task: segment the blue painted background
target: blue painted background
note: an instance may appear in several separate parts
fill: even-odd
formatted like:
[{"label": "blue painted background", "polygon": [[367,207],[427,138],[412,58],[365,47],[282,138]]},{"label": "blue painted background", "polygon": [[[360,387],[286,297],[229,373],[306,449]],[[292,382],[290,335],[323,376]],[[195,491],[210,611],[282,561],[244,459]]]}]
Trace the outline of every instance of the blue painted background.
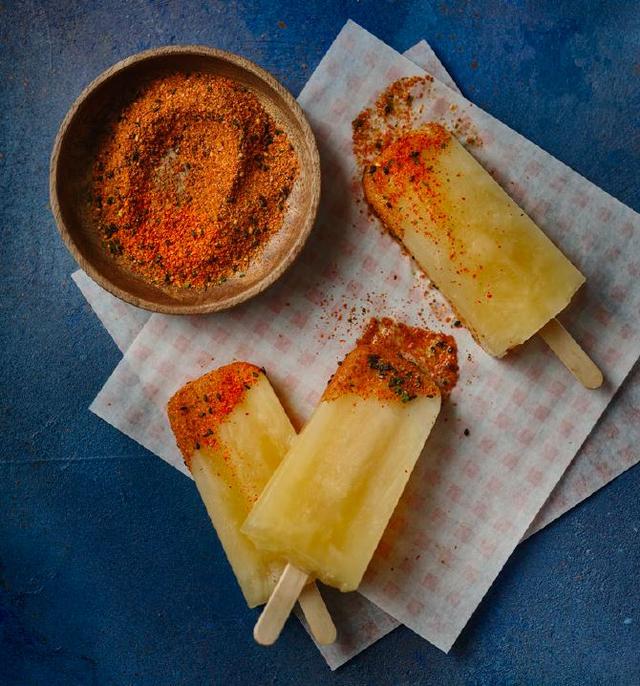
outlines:
[{"label": "blue painted background", "polygon": [[426,36],[467,96],[632,207],[640,211],[640,4],[635,0],[587,1],[307,2],[113,2],[3,2],[0,6],[0,187],[1,193],[0,296],[0,682],[1,686],[100,684],[352,684],[640,684],[640,469],[636,467],[517,550],[448,657],[403,628],[396,631],[332,675],[297,623],[291,621],[276,647],[260,650],[250,639],[255,614],[246,609],[191,482],[88,412],[88,405],[120,358],[115,346],[68,276],[76,266],[58,238],[47,202],[48,157],[57,128],[71,102],[91,79],[117,60],[140,50],[168,43],[202,43],[242,53],[267,68],[297,95],[346,19],[351,17],[400,51]]}]

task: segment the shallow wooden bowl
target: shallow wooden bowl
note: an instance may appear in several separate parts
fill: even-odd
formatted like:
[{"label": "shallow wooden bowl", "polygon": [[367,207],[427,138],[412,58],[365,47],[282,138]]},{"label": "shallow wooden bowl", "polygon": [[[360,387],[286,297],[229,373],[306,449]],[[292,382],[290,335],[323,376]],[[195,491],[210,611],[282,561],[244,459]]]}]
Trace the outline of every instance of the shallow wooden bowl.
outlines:
[{"label": "shallow wooden bowl", "polygon": [[[86,88],[73,105],[62,123],[53,148],[50,171],[50,198],[52,210],[62,238],[82,269],[109,292],[134,305],[153,311],[174,314],[206,313],[228,308],[256,295],[276,280],[294,260],[303,246],[314,223],[320,192],[320,170],[318,153],[313,134],[300,107],[288,91],[271,75],[245,58],[220,50],[199,46],[171,46],[147,51],[123,60],[104,72]],[[266,109],[288,135],[298,157],[300,172],[288,199],[288,211],[281,229],[266,246],[261,256],[242,277],[233,277],[224,283],[204,290],[156,286],[147,282],[111,257],[103,245],[101,234],[93,219],[88,201],[97,136],[114,110],[121,110],[130,100],[137,87],[147,79],[178,71],[199,71],[226,76],[244,85],[254,92]]]}]

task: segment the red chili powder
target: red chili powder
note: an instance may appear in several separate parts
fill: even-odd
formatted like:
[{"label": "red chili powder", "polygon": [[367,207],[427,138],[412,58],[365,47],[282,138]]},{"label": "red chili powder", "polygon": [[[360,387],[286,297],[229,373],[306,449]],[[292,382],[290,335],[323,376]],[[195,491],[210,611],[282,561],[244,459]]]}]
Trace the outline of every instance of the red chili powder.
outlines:
[{"label": "red chili powder", "polygon": [[234,362],[213,371],[185,385],[168,401],[167,410],[171,426],[185,463],[189,467],[194,450],[198,450],[202,447],[216,447],[218,443],[218,428],[221,423],[242,401],[246,393],[265,372],[260,367],[244,362]]}]

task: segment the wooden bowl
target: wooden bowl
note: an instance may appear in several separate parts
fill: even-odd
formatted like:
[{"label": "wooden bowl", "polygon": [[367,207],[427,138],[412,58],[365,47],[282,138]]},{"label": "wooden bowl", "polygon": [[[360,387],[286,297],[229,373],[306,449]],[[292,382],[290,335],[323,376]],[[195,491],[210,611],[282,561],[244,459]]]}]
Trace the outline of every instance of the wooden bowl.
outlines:
[{"label": "wooden bowl", "polygon": [[[228,308],[256,295],[276,280],[294,260],[303,246],[313,225],[318,206],[320,190],[320,165],[315,139],[301,108],[287,90],[270,74],[245,58],[220,50],[199,46],[172,46],[147,51],[125,59],[104,72],[86,88],[73,105],[62,123],[53,148],[50,171],[50,199],[52,209],[60,234],[81,268],[99,284],[114,295],[132,304],[153,311],[172,314],[206,313]],[[151,78],[181,71],[199,71],[225,76],[248,87],[288,136],[297,154],[300,172],[288,199],[288,210],[282,227],[273,237],[243,277],[234,276],[224,283],[202,290],[153,285],[112,258],[103,245],[101,233],[92,216],[89,202],[93,162],[95,158],[97,133],[102,130],[110,115],[126,106],[137,86]]]}]

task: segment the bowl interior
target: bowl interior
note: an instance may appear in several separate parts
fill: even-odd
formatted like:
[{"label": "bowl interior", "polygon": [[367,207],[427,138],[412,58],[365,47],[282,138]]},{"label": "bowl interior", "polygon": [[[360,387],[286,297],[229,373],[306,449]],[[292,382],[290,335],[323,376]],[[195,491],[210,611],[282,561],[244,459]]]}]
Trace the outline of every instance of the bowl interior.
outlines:
[{"label": "bowl interior", "polygon": [[[144,308],[167,313],[188,313],[209,312],[232,306],[258,293],[275,280],[293,260],[305,242],[314,220],[319,196],[320,175],[317,150],[313,136],[301,110],[287,91],[274,79],[247,60],[214,49],[197,48],[165,48],[131,58],[109,70],[96,80],[78,100],[63,123],[52,156],[51,185],[52,207],[62,236],[81,267],[100,284],[118,297]],[[300,172],[288,199],[288,210],[282,227],[272,238],[261,255],[242,277],[234,276],[222,284],[199,290],[152,285],[111,258],[102,243],[101,233],[92,215],[90,200],[92,168],[100,135],[112,113],[123,109],[135,96],[140,85],[149,79],[179,71],[210,73],[225,76],[248,87],[287,135],[297,154]]]}]

